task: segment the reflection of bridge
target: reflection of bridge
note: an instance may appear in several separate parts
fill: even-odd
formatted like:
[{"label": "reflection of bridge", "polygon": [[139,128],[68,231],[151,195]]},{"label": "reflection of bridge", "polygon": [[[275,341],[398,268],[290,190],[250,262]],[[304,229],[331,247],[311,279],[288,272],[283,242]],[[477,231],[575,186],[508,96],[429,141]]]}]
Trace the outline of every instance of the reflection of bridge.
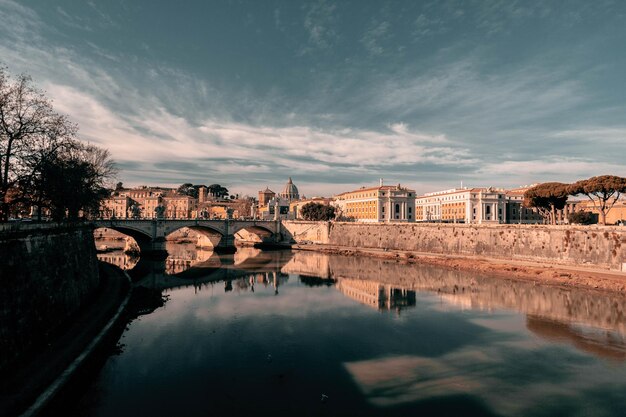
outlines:
[{"label": "reflection of bridge", "polygon": [[[129,272],[136,285],[162,290],[172,288],[221,281],[231,281],[250,276],[252,274],[262,274],[266,282],[277,284],[277,278],[288,276],[280,271],[281,266],[288,262],[293,253],[284,251],[270,251],[250,250],[250,248],[243,248],[244,259],[238,256],[239,252],[235,254],[220,254],[212,252],[210,257],[203,262],[195,264],[189,269],[170,275],[167,271],[167,260],[146,259],[141,258],[134,269]],[[256,282],[260,282],[257,276]]]},{"label": "reflection of bridge", "polygon": [[281,232],[281,225],[279,221],[214,220],[191,219],[187,220],[150,220],[113,219],[109,220],[98,220],[94,221],[95,226],[109,228],[115,230],[132,237],[136,240],[142,253],[165,251],[165,237],[179,229],[186,227],[204,235],[213,237],[220,236],[219,243],[214,246],[216,251],[234,251],[235,235],[243,231],[256,236],[257,242],[268,243],[279,243],[282,239]]}]

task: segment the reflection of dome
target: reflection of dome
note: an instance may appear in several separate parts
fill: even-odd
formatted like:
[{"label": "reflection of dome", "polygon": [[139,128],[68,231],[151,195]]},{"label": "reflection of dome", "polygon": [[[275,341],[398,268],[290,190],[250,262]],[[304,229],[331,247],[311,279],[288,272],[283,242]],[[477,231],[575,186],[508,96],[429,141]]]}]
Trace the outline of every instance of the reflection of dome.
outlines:
[{"label": "reflection of dome", "polygon": [[298,189],[293,183],[291,177],[289,177],[289,179],[282,193],[278,194],[281,195],[279,196],[290,201],[299,199],[299,193]]}]

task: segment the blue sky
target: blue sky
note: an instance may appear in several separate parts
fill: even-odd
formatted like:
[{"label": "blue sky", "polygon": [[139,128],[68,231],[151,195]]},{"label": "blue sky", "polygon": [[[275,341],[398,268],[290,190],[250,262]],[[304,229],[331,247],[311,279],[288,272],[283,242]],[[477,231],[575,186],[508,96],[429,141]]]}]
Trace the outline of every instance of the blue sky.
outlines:
[{"label": "blue sky", "polygon": [[126,185],[177,185],[184,182],[225,184],[231,191],[253,194],[268,185],[278,192],[290,175],[305,195],[327,195],[378,182],[379,177],[426,192],[458,186],[514,186],[545,181],[571,181],[607,173],[626,176],[626,1],[517,1],[513,0],[385,1],[307,1],[285,0],[214,1],[116,0],[86,1],[0,0],[0,61],[14,74],[27,71],[54,101],[55,108],[79,124],[81,138],[109,148],[121,169],[120,178]]}]

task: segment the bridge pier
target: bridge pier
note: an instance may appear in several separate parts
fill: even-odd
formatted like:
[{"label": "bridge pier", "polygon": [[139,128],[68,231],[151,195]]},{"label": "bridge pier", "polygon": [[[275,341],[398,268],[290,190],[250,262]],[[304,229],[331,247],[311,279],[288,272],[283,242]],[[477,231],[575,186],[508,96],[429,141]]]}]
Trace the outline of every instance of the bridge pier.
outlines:
[{"label": "bridge pier", "polygon": [[235,239],[235,235],[224,235],[220,240],[217,246],[213,247],[214,252],[219,253],[236,253]]},{"label": "bridge pier", "polygon": [[158,237],[140,246],[141,256],[151,259],[166,259],[168,255],[166,247],[166,240],[162,237]]}]

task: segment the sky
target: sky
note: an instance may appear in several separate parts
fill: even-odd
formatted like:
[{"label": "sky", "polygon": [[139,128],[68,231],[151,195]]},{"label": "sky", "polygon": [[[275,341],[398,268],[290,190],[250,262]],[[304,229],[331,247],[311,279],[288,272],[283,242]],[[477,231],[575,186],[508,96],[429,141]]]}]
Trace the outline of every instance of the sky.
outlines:
[{"label": "sky", "polygon": [[538,182],[557,181],[570,182],[600,174],[626,175],[626,1],[444,0],[440,1],[294,0],[184,0],[102,0],[98,1],[0,0],[0,62],[11,74],[28,73],[53,101],[55,109],[78,124],[81,139],[108,148],[120,168],[119,179],[127,186],[220,183],[236,193],[253,195],[267,186],[280,193],[290,175],[304,196],[329,195],[379,183],[407,185],[421,193],[465,186],[514,187]]}]

